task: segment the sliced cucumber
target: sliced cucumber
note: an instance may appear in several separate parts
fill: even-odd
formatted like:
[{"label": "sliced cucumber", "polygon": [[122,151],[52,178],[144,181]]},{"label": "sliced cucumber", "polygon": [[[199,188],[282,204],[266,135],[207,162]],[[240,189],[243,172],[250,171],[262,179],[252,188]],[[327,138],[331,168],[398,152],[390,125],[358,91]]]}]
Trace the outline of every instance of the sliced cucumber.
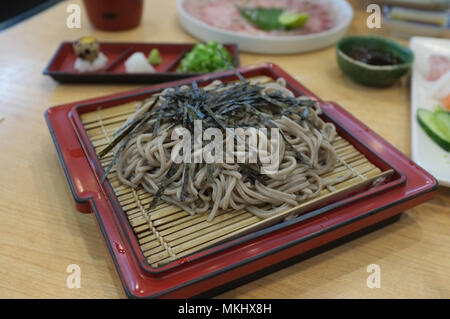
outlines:
[{"label": "sliced cucumber", "polygon": [[429,137],[441,147],[448,152],[450,152],[450,116],[447,112],[438,110],[438,111],[433,112],[423,109],[417,109],[417,118],[419,123]]},{"label": "sliced cucumber", "polygon": [[442,128],[444,135],[445,133],[447,137],[450,138],[450,113],[443,110],[439,110],[434,112],[436,119],[439,123],[441,128]]}]

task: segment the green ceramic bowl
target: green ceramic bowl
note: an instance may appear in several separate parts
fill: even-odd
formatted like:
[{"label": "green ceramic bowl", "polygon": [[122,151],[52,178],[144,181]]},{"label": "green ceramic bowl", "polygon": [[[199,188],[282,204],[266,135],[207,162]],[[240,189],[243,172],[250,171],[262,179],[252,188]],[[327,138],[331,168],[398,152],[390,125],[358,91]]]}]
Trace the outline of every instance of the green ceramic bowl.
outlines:
[{"label": "green ceramic bowl", "polygon": [[[371,86],[386,86],[391,85],[407,73],[408,73],[414,60],[414,54],[410,49],[392,40],[379,36],[369,35],[367,36],[348,36],[341,39],[336,46],[336,54],[338,64],[342,71],[355,81],[359,83]],[[371,48],[388,51],[403,62],[400,64],[379,66],[367,64],[354,59],[343,53],[348,52],[351,47],[360,46],[367,48]]]}]

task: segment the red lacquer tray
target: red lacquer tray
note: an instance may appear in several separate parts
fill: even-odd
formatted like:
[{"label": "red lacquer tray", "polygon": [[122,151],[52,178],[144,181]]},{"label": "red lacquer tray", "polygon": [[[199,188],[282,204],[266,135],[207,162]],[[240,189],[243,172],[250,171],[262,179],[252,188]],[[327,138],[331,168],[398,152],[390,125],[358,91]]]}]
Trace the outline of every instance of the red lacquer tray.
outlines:
[{"label": "red lacquer tray", "polygon": [[[229,71],[149,87],[94,99],[53,107],[46,112],[46,118],[78,209],[85,212],[94,212],[128,297],[175,297],[180,298],[211,295],[267,273],[354,236],[394,220],[403,211],[432,198],[437,186],[436,180],[404,155],[335,103],[322,101],[323,118],[334,123],[340,135],[349,141],[374,164],[383,170],[392,169],[394,173],[390,180],[363,193],[354,194],[288,221],[207,249],[194,254],[187,259],[175,262],[158,269],[149,268],[142,260],[141,252],[126,220],[117,205],[108,183],[102,185],[99,181],[102,174],[98,167],[98,157],[93,154],[80,123],[79,114],[101,107],[105,108],[148,97],[164,88],[191,82],[195,80],[201,85],[218,78],[224,81],[236,80],[236,76]],[[273,78],[283,77],[292,91],[297,94],[317,97],[276,65],[267,64],[262,66],[253,66],[239,69],[244,77],[263,75]]]},{"label": "red lacquer tray", "polygon": [[[77,57],[73,51],[72,42],[63,42],[59,47],[43,73],[50,76],[57,81],[64,83],[159,83],[177,80],[200,75],[197,73],[185,73],[175,72],[183,56],[194,47],[195,43],[143,43],[121,42],[100,42],[100,51],[109,59],[104,69],[94,72],[81,73],[74,69],[74,63]],[[135,52],[143,52],[146,57],[150,52],[154,48],[158,49],[162,58],[162,64],[154,66],[156,73],[126,73],[124,64],[127,58]],[[238,67],[239,65],[239,58],[237,46],[233,44],[223,44],[233,57]]]}]

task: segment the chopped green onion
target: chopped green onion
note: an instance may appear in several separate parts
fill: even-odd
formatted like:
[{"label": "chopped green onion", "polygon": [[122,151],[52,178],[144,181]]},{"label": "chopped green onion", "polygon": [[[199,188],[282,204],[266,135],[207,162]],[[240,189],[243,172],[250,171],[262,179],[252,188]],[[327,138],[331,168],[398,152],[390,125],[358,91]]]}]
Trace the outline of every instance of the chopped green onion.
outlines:
[{"label": "chopped green onion", "polygon": [[206,73],[229,69],[226,63],[219,52],[220,51],[226,60],[234,66],[235,66],[235,61],[230,53],[223,45],[213,41],[212,42],[196,44],[192,50],[186,54],[186,55],[181,61],[177,71],[180,72],[185,72]]}]

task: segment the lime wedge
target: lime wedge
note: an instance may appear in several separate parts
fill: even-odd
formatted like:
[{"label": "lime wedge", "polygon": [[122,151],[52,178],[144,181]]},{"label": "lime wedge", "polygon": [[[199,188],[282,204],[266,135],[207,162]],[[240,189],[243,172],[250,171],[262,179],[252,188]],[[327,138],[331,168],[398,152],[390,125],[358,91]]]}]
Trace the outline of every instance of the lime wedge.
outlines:
[{"label": "lime wedge", "polygon": [[310,16],[306,13],[299,13],[287,12],[282,14],[278,17],[278,21],[283,27],[288,28],[299,28],[304,26],[308,20]]}]

